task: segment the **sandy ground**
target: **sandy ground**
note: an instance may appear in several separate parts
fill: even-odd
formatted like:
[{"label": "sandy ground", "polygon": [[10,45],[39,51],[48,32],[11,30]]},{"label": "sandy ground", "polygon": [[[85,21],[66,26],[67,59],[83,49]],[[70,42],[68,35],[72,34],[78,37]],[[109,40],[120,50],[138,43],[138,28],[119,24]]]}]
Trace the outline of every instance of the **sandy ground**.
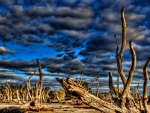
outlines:
[{"label": "sandy ground", "polygon": [[[100,111],[90,108],[79,108],[79,106],[74,105],[70,105],[55,103],[52,103],[48,104],[44,104],[47,105],[49,107],[54,108],[54,111],[40,112],[38,113],[100,113]],[[0,103],[0,108],[8,107],[13,106],[20,107],[18,106],[21,106],[14,103],[10,103],[12,104],[8,103],[10,104],[6,103]],[[29,111],[29,113],[36,113],[38,112]]]}]

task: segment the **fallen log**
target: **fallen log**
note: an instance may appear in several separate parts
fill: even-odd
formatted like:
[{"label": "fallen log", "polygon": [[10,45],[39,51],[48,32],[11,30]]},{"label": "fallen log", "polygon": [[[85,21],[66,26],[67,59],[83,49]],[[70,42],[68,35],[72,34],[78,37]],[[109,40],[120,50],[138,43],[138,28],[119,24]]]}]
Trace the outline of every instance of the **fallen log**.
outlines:
[{"label": "fallen log", "polygon": [[59,82],[69,95],[75,96],[79,99],[84,103],[92,107],[97,109],[102,112],[107,113],[126,113],[129,111],[126,109],[122,109],[118,106],[111,103],[109,103],[105,101],[102,100],[94,95],[90,93],[85,89],[81,87],[76,85],[70,84],[64,79],[61,79],[57,77],[58,78],[56,78],[58,82]]}]

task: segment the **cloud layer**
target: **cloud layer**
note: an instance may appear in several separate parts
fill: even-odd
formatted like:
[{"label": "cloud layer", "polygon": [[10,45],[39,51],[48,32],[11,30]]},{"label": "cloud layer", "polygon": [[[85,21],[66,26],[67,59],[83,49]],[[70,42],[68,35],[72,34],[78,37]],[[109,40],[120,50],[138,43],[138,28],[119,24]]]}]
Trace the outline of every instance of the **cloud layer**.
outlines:
[{"label": "cloud layer", "polygon": [[[149,26],[150,24],[149,16],[150,12],[150,2],[147,0],[144,3],[139,0],[114,1],[108,0],[95,0],[91,1],[83,0],[49,0],[51,1],[43,0],[14,0],[16,1],[8,0],[0,0],[0,53],[1,57],[0,64],[1,68],[8,71],[15,70],[13,75],[9,75],[1,74],[1,80],[5,77],[12,80],[18,79],[25,82],[27,78],[33,71],[37,69],[36,58],[39,58],[42,64],[43,71],[45,72],[45,77],[48,77],[50,81],[43,82],[51,87],[53,87],[56,81],[55,76],[65,77],[69,74],[78,77],[81,72],[84,72],[86,80],[91,81],[87,78],[93,76],[92,73],[100,73],[102,78],[103,76],[107,82],[108,72],[112,71],[115,78],[117,75],[116,54],[115,56],[116,46],[115,39],[112,34],[116,34],[119,40],[119,48],[121,45],[121,27],[120,12],[122,7],[125,6],[125,14],[127,25],[127,45],[125,53],[123,57],[123,68],[127,77],[131,66],[131,56],[128,44],[130,39],[133,41],[135,50],[137,55],[137,67],[134,75],[133,82],[138,81],[142,83],[143,79],[143,75],[142,71],[143,67],[147,60],[150,55],[150,34],[149,36],[150,28]],[[21,75],[16,74],[20,72],[25,73]]]}]

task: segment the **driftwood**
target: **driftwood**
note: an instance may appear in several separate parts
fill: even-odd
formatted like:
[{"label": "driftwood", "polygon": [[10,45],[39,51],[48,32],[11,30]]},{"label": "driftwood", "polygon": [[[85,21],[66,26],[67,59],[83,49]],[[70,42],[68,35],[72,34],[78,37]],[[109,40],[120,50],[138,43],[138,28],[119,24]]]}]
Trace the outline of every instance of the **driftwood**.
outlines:
[{"label": "driftwood", "polygon": [[57,80],[62,86],[68,94],[76,97],[82,101],[84,103],[88,105],[101,111],[101,112],[108,113],[125,113],[124,110],[117,106],[102,100],[94,95],[90,93],[85,89],[79,86],[75,85],[72,85],[76,83],[71,83],[71,84],[66,81],[68,80],[64,79],[56,78]]}]

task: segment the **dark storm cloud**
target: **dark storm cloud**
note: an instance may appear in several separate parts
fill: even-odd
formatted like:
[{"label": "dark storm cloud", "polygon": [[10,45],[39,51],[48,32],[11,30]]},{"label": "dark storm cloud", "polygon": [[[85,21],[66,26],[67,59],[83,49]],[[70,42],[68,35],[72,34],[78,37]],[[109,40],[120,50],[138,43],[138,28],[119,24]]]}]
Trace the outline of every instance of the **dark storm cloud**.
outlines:
[{"label": "dark storm cloud", "polygon": [[34,62],[20,61],[14,61],[2,60],[4,61],[0,61],[0,65],[6,68],[18,68],[21,67],[19,68],[31,67],[35,67],[38,65]]},{"label": "dark storm cloud", "polygon": [[6,80],[6,81],[11,79],[12,80],[16,80],[17,79],[21,81],[24,81],[25,79],[23,77],[17,76],[12,73],[8,71],[7,73],[1,73],[0,75],[0,79]]},{"label": "dark storm cloud", "polygon": [[42,6],[44,7],[40,6],[34,6],[32,7],[31,7],[27,13],[32,16],[53,16],[51,15],[55,16],[68,17],[68,16],[71,17],[85,18],[92,17],[93,15],[93,14],[92,10],[85,8],[77,8],[63,7],[59,7],[55,8],[57,7],[53,7],[47,6],[48,7]]},{"label": "dark storm cloud", "polygon": [[[19,0],[11,1],[13,0],[0,0],[0,40],[4,43],[14,43],[25,46],[28,53],[29,47],[36,45],[45,45],[51,49],[57,50],[57,57],[52,57],[48,55],[43,57],[39,56],[39,52],[34,55],[41,59],[42,68],[48,72],[46,76],[65,76],[69,74],[75,75],[80,73],[81,71],[85,73],[85,77],[91,77],[93,72],[97,73],[100,72],[102,76],[107,77],[109,71],[112,71],[114,76],[117,77],[117,68],[115,54],[116,48],[116,44],[115,39],[113,35],[116,34],[118,38],[119,42],[119,49],[121,45],[121,26],[120,11],[123,5],[125,8],[125,14],[127,25],[127,44],[125,52],[123,58],[123,68],[127,77],[131,66],[131,61],[132,57],[129,48],[129,40],[133,41],[135,50],[137,55],[137,67],[133,81],[140,79],[143,79],[142,70],[143,66],[150,55],[150,37],[149,33],[150,29],[150,18],[149,20],[150,12],[150,5],[148,1],[142,2],[139,0],[114,1],[110,0],[94,0],[92,1],[86,0]],[[12,60],[7,59],[7,60],[0,60],[0,66],[7,69],[12,69],[22,71],[28,74],[30,74],[37,69],[37,64],[35,60],[29,59],[29,61]],[[8,48],[1,46],[0,49],[0,54],[5,55],[14,53],[9,45]],[[53,80],[52,84],[47,81],[46,84],[51,85],[57,81]],[[18,54],[21,52],[27,52],[25,51],[14,51]],[[41,48],[39,47],[33,49],[41,50]]]}]

